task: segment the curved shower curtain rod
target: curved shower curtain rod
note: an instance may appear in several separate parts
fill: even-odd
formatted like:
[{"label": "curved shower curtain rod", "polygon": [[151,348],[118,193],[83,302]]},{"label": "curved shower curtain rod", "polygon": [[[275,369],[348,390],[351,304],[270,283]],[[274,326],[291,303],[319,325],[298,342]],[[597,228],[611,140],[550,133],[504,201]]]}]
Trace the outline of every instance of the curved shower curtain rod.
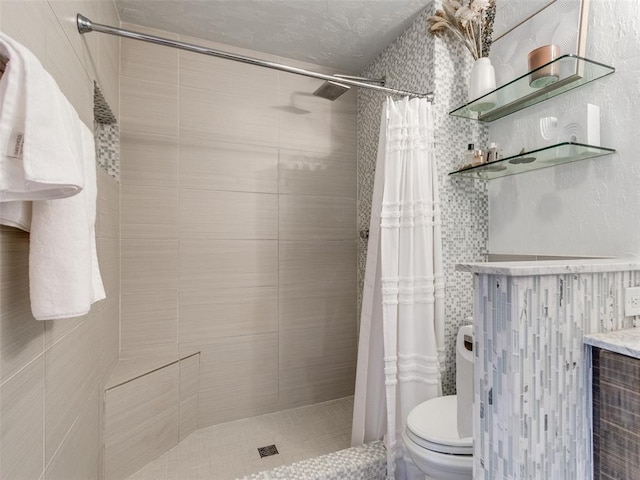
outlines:
[{"label": "curved shower curtain rod", "polygon": [[[272,69],[323,80],[336,82],[346,85],[369,89],[385,93],[403,95],[413,97],[424,98],[433,103],[434,93],[417,93],[368,83],[354,79],[360,77],[355,77],[324,74],[286,65],[244,56],[187,43],[156,36],[96,23],[81,14],[77,14],[77,27],[80,34],[92,32],[104,33],[184,50]],[[379,83],[379,80],[365,79],[369,81]]]}]

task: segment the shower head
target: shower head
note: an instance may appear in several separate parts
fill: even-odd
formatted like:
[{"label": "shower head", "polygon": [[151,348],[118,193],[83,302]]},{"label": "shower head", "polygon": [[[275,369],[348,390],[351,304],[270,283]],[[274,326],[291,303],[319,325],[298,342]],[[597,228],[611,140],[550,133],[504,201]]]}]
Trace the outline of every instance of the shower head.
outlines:
[{"label": "shower head", "polygon": [[313,95],[327,99],[333,101],[335,100],[343,94],[347,92],[351,88],[348,86],[337,82],[331,81],[325,81],[320,87],[313,92]]}]

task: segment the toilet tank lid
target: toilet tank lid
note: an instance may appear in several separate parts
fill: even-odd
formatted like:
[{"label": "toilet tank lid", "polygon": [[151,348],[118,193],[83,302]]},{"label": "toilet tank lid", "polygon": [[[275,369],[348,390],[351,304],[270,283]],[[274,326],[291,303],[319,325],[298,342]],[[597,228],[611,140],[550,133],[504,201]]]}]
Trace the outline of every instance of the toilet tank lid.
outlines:
[{"label": "toilet tank lid", "polygon": [[415,407],[410,413],[407,419],[407,428],[415,435],[429,442],[437,444],[458,447],[472,447],[473,443],[472,437],[466,437],[462,438],[458,435],[457,420],[457,395],[453,395],[435,398],[422,403]]}]

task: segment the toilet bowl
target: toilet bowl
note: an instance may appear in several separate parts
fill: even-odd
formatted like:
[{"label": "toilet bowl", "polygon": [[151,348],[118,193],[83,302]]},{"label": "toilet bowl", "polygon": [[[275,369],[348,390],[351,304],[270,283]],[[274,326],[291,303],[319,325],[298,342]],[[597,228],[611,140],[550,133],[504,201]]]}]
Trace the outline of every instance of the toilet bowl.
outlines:
[{"label": "toilet bowl", "polygon": [[[415,407],[408,416],[403,436],[404,445],[418,469],[426,475],[428,480],[473,480],[473,436],[461,436],[459,430],[463,432],[470,431],[467,427],[458,429],[458,407],[459,399],[457,395],[452,395],[435,398],[422,403]],[[473,389],[460,389],[461,383],[469,382],[473,384],[473,368],[464,368],[465,361],[473,365],[473,356],[470,352],[472,341],[472,326],[465,326],[459,330],[456,350],[457,376],[458,391],[467,397]],[[463,405],[470,404],[471,399],[462,397],[459,402]]]}]

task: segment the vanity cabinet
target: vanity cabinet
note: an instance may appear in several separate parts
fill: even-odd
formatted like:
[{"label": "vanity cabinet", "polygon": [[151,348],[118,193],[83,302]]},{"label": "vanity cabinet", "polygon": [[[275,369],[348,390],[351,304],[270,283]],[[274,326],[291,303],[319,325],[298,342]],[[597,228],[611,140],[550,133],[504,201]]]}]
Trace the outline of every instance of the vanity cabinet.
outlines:
[{"label": "vanity cabinet", "polygon": [[640,478],[640,359],[630,357],[594,347],[592,354],[593,364],[593,430],[594,480],[625,479]]},{"label": "vanity cabinet", "polygon": [[585,343],[591,345],[592,385],[593,462],[594,480],[627,479],[640,479],[640,327],[626,330],[590,335],[585,338]]}]

